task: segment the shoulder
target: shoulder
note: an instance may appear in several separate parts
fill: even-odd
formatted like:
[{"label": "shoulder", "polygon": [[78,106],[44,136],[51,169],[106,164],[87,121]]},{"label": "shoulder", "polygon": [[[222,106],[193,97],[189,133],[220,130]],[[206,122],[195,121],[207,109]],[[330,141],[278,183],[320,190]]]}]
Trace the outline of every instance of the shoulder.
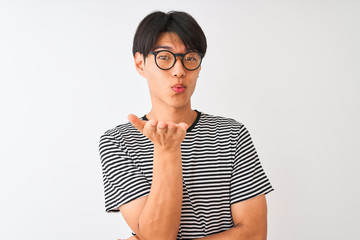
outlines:
[{"label": "shoulder", "polygon": [[245,126],[244,125],[244,124],[232,118],[214,115],[206,113],[201,113],[201,118],[200,118],[202,126],[203,125],[209,125],[214,127],[214,126],[223,128],[240,129]]},{"label": "shoulder", "polygon": [[129,133],[134,129],[131,124],[132,123],[128,122],[116,126],[112,128],[105,131],[103,135],[108,135],[116,137],[117,136],[120,134],[125,133]]},{"label": "shoulder", "polygon": [[117,143],[119,144],[125,140],[135,138],[143,136],[142,135],[139,131],[132,126],[130,122],[128,122],[116,126],[112,128],[107,130],[102,134],[100,138],[100,142],[105,141],[112,141],[113,143]]}]

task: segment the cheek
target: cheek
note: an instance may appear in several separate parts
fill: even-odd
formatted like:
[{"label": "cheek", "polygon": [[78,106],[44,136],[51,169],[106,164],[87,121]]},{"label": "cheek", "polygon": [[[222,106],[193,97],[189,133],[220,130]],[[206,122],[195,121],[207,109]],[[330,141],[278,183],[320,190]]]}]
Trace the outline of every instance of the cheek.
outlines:
[{"label": "cheek", "polygon": [[157,84],[162,77],[162,73],[159,71],[158,70],[156,66],[154,65],[155,63],[149,61],[146,66],[144,70],[145,73],[144,76],[147,80],[149,82],[149,86],[151,84]]},{"label": "cheek", "polygon": [[199,72],[201,71],[196,71],[198,72],[194,72],[190,73],[193,75],[190,77],[191,81],[191,85],[195,87],[199,76]]},{"label": "cheek", "polygon": [[162,85],[166,83],[166,79],[167,79],[163,72],[157,71],[152,71],[152,72],[148,74],[148,80],[154,83],[155,84]]},{"label": "cheek", "polygon": [[167,78],[163,76],[163,73],[156,71],[152,71],[151,73],[147,73],[146,77],[148,84],[149,89],[152,93],[159,92],[163,92],[165,88],[169,87],[166,81]]}]

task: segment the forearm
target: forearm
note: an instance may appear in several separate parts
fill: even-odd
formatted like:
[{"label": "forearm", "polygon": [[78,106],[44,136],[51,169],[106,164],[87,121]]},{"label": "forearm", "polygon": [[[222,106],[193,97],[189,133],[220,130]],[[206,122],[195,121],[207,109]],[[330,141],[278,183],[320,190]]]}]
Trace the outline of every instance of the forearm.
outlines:
[{"label": "forearm", "polygon": [[264,231],[256,232],[250,229],[248,229],[244,226],[238,225],[226,231],[216,234],[201,238],[197,239],[198,240],[249,240],[266,240],[266,234],[267,236],[266,230]]},{"label": "forearm", "polygon": [[177,234],[180,222],[182,202],[182,188],[183,190],[182,175],[181,150],[180,147],[174,150],[170,150],[154,149],[153,172],[152,184],[149,196],[139,218],[139,223],[137,236],[141,239],[164,239],[168,240],[175,239]]}]

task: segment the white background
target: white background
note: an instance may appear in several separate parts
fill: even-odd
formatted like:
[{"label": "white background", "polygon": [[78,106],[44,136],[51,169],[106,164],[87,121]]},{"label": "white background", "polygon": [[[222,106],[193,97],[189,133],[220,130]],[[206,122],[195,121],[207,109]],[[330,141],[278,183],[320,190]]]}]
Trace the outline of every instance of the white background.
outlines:
[{"label": "white background", "polygon": [[282,0],[268,1],[171,1],[83,1],[79,0],[57,1],[2,1],[0,5],[0,70],[1,138],[0,239],[69,240],[85,239],[89,240],[126,238],[131,234],[121,215],[105,213],[101,167],[98,152],[98,139],[106,130],[125,122],[129,113],[143,115],[150,110],[146,81],[136,73],[131,53],[132,41],[137,25],[145,15],[155,10],[183,10],[193,15],[202,27],[208,39],[208,50],[193,99],[193,108],[212,114],[235,118],[249,129],[265,170],[275,190],[268,195],[269,219],[268,240],[354,239],[358,236],[359,212],[360,111],[360,5],[359,1]]}]

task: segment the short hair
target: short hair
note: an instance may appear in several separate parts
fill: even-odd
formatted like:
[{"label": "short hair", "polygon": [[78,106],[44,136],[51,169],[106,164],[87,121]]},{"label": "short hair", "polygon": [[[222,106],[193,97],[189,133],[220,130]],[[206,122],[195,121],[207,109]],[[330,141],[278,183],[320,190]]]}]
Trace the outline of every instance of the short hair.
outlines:
[{"label": "short hair", "polygon": [[145,57],[152,51],[155,46],[156,41],[158,37],[161,33],[170,32],[176,33],[182,41],[187,49],[188,50],[195,50],[205,55],[207,47],[207,44],[205,35],[201,28],[196,21],[192,16],[185,12],[176,11],[172,11],[165,13],[160,11],[156,11],[146,16],[139,24],[134,37],[133,44],[133,56],[137,52],[141,53]]}]

